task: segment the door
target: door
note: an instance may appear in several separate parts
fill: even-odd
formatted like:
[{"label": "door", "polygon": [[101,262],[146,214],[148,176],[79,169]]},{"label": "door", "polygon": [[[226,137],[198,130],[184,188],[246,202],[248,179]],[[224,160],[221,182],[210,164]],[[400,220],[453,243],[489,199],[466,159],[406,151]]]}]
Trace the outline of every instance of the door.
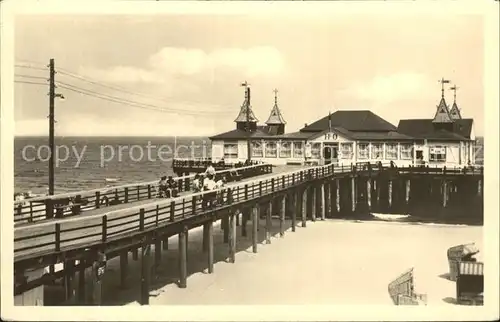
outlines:
[{"label": "door", "polygon": [[323,152],[324,164],[336,163],[338,158],[338,146],[330,145],[325,145],[323,149]]}]

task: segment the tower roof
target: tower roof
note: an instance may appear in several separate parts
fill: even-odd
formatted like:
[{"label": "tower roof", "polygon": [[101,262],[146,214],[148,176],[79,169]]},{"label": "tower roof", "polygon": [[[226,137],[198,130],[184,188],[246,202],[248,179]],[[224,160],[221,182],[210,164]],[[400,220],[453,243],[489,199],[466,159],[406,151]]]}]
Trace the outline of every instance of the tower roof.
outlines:
[{"label": "tower roof", "polygon": [[266,122],[267,125],[286,124],[286,122],[283,117],[277,103],[277,92],[279,92],[275,89],[274,91],[275,95],[275,102],[268,119]]},{"label": "tower roof", "polygon": [[[245,101],[241,107],[240,111],[236,119],[235,118],[235,122],[239,123],[240,122],[246,122],[247,120],[247,114],[246,99]],[[249,107],[249,114],[248,119],[249,117],[249,122],[258,122],[258,120],[255,115],[250,105]]]},{"label": "tower roof", "polygon": [[458,88],[455,84],[454,86],[450,88],[450,89],[454,91],[454,102],[452,107],[450,111],[450,116],[451,114],[452,119],[456,120],[458,119],[462,119],[460,111],[456,103],[456,93]]},{"label": "tower roof", "polygon": [[457,102],[454,102],[452,107],[450,111],[450,115],[453,120],[462,119],[460,111],[456,103]]},{"label": "tower roof", "polygon": [[453,122],[453,120],[450,114],[450,112],[446,103],[444,97],[442,97],[440,102],[438,106],[437,105],[437,110],[433,120],[434,123],[449,123]]}]

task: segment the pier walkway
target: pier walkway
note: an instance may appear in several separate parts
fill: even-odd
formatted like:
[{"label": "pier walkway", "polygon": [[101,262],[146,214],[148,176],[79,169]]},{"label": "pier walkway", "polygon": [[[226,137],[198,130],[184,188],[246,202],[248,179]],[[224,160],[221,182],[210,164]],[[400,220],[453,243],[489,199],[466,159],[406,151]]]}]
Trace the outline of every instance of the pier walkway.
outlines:
[{"label": "pier walkway", "polygon": [[[154,181],[106,187],[85,191],[38,197],[14,202],[14,222],[16,226],[19,226],[52,219],[85,214],[92,215],[105,213],[106,211],[124,209],[136,205],[145,204],[149,201],[156,199],[158,181]],[[266,163],[256,165],[244,166],[217,171],[215,175],[227,176],[231,175],[238,180],[244,180],[272,173],[274,167]],[[179,194],[189,193],[191,189],[191,182],[194,178],[195,174],[187,175],[173,178],[179,189]]]},{"label": "pier walkway", "polygon": [[[234,183],[216,191],[187,194],[172,199],[148,201],[144,204],[129,204],[127,208],[108,211],[91,215],[52,219],[14,228],[15,295],[19,295],[62,277],[68,297],[73,296],[74,278],[78,271],[79,290],[89,277],[95,286],[91,303],[99,304],[100,277],[106,265],[106,260],[120,255],[120,270],[123,280],[126,276],[128,252],[132,252],[134,259],[139,259],[138,248],[142,253],[141,259],[143,267],[141,282],[144,291],[149,289],[151,244],[156,248],[168,247],[168,237],[179,235],[179,287],[187,287],[187,250],[188,230],[203,225],[203,249],[207,252],[209,272],[213,272],[213,222],[222,220],[225,242],[229,243],[229,261],[234,263],[236,222],[241,218],[241,225],[246,235],[246,224],[250,221],[252,225],[251,231],[254,253],[257,249],[257,222],[260,216],[265,218],[266,241],[270,236],[271,216],[279,217],[281,234],[286,219],[290,219],[293,232],[298,220],[304,228],[308,220],[325,219],[347,214],[353,217],[373,211],[384,212],[391,211],[410,212],[413,205],[426,203],[436,207],[452,209],[453,214],[459,209],[469,213],[468,207],[476,207],[483,191],[482,170],[465,169],[417,168],[394,168],[387,164],[360,164],[349,167],[339,167],[334,164],[293,170]],[[64,263],[64,270],[57,272],[43,273],[45,267],[57,264]],[[149,297],[145,291],[140,294],[141,304],[147,304]],[[28,271],[38,271],[39,277],[28,280]],[[159,262],[160,252],[155,252],[155,267]],[[204,203],[218,199],[211,207]],[[89,299],[86,295],[78,294],[83,299]],[[84,273],[89,269],[93,271],[90,275]],[[482,208],[477,211],[482,217]]]}]

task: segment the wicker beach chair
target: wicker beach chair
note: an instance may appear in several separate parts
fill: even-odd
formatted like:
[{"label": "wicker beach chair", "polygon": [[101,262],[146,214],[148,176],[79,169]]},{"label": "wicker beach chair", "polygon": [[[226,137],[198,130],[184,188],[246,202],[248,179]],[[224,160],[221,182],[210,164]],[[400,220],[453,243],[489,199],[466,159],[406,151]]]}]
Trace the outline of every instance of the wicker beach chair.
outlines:
[{"label": "wicker beach chair", "polygon": [[475,305],[483,305],[484,279],[483,271],[484,269],[484,263],[480,262],[462,262],[464,261],[458,263],[458,269],[456,283],[456,298],[458,304]]},{"label": "wicker beach chair", "polygon": [[463,244],[452,247],[448,249],[447,253],[447,257],[449,265],[449,279],[452,281],[456,281],[458,273],[459,267],[459,262],[476,262],[476,259],[472,257],[480,252],[476,247],[474,243],[470,243],[468,244]]},{"label": "wicker beach chair", "polygon": [[415,292],[415,279],[414,268],[411,268],[399,276],[393,281],[388,285],[388,290],[389,294],[395,305],[427,305],[427,295],[425,294]]}]

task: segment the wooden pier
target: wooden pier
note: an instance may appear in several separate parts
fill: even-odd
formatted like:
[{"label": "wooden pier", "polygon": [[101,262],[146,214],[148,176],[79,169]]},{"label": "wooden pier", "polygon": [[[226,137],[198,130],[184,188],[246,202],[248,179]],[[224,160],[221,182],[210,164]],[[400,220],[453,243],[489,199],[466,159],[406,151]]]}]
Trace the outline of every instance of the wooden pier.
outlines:
[{"label": "wooden pier", "polygon": [[[123,209],[134,205],[137,203],[142,203],[156,199],[156,189],[158,185],[158,181],[146,182],[107,187],[98,189],[47,196],[32,198],[21,201],[14,201],[14,221],[15,225],[37,222],[53,218],[60,218],[77,215],[86,214],[92,210],[94,214],[101,212],[104,207],[108,210],[117,209]],[[230,169],[216,171],[216,175],[227,176],[231,174],[239,180],[250,178],[272,173],[273,167],[268,164],[258,164],[256,165],[235,167]],[[180,193],[191,192],[191,182],[195,175],[186,169],[182,172],[187,174],[172,179],[176,182]]]},{"label": "wooden pier", "polygon": [[[235,233],[240,216],[242,229],[247,235],[247,224],[251,225],[252,250],[257,253],[257,223],[260,217],[265,219],[266,242],[270,242],[271,216],[279,217],[280,235],[284,234],[285,220],[291,221],[291,231],[295,231],[297,225],[306,227],[308,220],[313,221],[344,217],[351,218],[369,218],[371,212],[392,213],[409,213],[422,220],[431,212],[442,219],[453,220],[452,216],[482,220],[483,169],[397,168],[380,164],[355,164],[350,167],[337,167],[333,165],[306,168],[242,182],[236,182],[216,191],[182,195],[176,198],[152,201],[146,204],[131,204],[128,208],[107,211],[102,213],[50,219],[43,222],[30,223],[15,227],[14,251],[15,271],[15,296],[60,278],[64,278],[67,297],[75,297],[78,303],[101,305],[101,277],[106,266],[106,261],[114,257],[120,257],[120,280],[125,284],[129,252],[138,260],[138,249],[142,252],[141,261],[142,268],[140,303],[148,305],[151,268],[153,262],[150,258],[152,244],[157,249],[168,247],[168,238],[177,235],[179,239],[178,258],[178,285],[182,288],[187,287],[187,250],[189,229],[203,226],[203,248],[206,253],[209,273],[213,273],[213,223],[221,219],[224,232],[224,240],[229,246],[229,262],[235,263],[236,244]],[[64,263],[64,269],[58,272],[40,273],[38,278],[28,278],[29,273],[58,263]],[[90,278],[94,286],[91,295],[84,293]],[[155,251],[154,265],[159,266],[161,253]],[[218,200],[214,205],[207,206],[206,201]],[[74,294],[74,284],[78,284],[78,294]]]}]

